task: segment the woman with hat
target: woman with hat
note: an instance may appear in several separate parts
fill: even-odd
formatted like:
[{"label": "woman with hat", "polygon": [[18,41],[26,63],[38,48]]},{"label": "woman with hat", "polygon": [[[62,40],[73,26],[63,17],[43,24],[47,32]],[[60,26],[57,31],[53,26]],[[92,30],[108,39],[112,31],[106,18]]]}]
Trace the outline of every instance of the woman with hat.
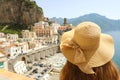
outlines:
[{"label": "woman with hat", "polygon": [[82,22],[75,28],[70,31],[66,32],[62,35],[61,41],[60,48],[64,56],[66,57],[67,61],[62,70],[61,71],[60,76],[60,80],[119,80],[119,73],[117,67],[112,60],[112,59],[114,55],[114,43],[112,38],[110,35],[101,33],[101,31],[100,27],[96,24],[92,22]]}]

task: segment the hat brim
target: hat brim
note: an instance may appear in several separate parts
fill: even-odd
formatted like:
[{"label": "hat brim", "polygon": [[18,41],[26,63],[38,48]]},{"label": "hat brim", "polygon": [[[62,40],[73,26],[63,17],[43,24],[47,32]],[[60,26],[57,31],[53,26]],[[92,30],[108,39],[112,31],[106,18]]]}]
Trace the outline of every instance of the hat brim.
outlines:
[{"label": "hat brim", "polygon": [[91,67],[97,67],[105,64],[111,60],[114,55],[114,44],[113,40],[111,36],[106,34],[101,34],[99,47],[98,48],[95,53],[91,58],[88,63]]},{"label": "hat brim", "polygon": [[[86,62],[81,64],[75,64],[76,65],[84,72],[90,74],[88,73],[93,73],[91,69],[93,69],[91,68],[101,66],[105,64],[111,60],[114,54],[114,45],[113,40],[111,36],[106,34],[102,34],[101,33],[99,46],[95,52],[94,50],[94,53],[90,59]],[[69,61],[74,64],[74,59],[75,54],[74,53],[74,49],[70,47],[66,47],[62,46],[62,42],[60,46],[60,47],[63,54],[67,59]],[[74,30],[70,30],[72,31],[69,31],[64,34],[63,35],[61,41],[61,42],[66,41],[64,40],[68,38],[72,40],[74,34]],[[68,43],[69,43],[69,41],[65,42]],[[90,68],[90,69],[86,69],[89,68]],[[68,35],[69,33],[69,37]]]},{"label": "hat brim", "polygon": [[95,52],[93,56],[92,56],[88,62],[81,64],[76,65],[81,69],[79,70],[83,71],[85,73],[90,74],[94,73],[92,69],[94,67],[98,67],[103,65],[110,61],[114,55],[114,47],[112,37],[106,34],[101,34],[100,43],[98,48]]}]

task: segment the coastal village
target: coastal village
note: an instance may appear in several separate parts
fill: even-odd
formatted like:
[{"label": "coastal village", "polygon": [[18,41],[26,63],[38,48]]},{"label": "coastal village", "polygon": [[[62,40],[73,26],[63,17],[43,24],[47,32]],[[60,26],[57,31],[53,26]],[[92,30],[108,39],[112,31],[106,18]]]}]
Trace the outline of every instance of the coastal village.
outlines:
[{"label": "coastal village", "polygon": [[[54,17],[52,18],[45,17],[44,14],[42,7],[38,6],[36,2],[38,0],[0,0],[0,80],[59,80],[59,75],[61,70],[65,64],[66,63],[66,59],[62,53],[61,54],[60,47],[61,37],[63,33],[68,31],[71,30],[76,27],[75,25],[79,24],[80,22],[87,21],[91,21],[96,23],[100,25],[103,32],[104,33],[108,33],[112,35],[115,40],[115,50],[116,48],[115,53],[117,53],[113,59],[118,65],[118,66],[120,70],[119,54],[120,46],[118,43],[120,43],[120,39],[118,37],[120,33],[120,27],[119,29],[120,24],[120,20],[115,20],[107,18],[107,14],[104,16],[94,13],[87,14],[79,17],[67,19],[68,18],[61,18],[62,16],[61,14],[59,18]],[[77,11],[75,12],[75,8],[72,6],[71,9],[70,7],[66,5],[65,1],[61,1],[62,5],[57,1],[60,5],[54,4],[56,5],[53,4],[55,1],[52,2],[52,6],[56,7],[57,7],[57,10],[51,9],[55,11],[48,10],[50,6],[47,6],[47,10],[56,14],[59,13],[67,14],[68,15],[69,13],[71,18],[73,16],[71,15],[78,16],[73,14],[74,13],[79,13],[78,14],[85,13],[81,10],[89,11],[89,6],[93,8],[90,9],[94,10],[93,7],[87,5],[88,8],[86,8],[86,2],[85,1],[85,6],[79,4],[84,4],[83,2],[79,2],[77,7],[77,4],[75,4],[76,1],[74,1]],[[111,8],[110,7],[107,9],[107,6],[106,9],[102,8],[100,8],[101,10],[105,12],[104,10],[108,10]],[[70,9],[65,10],[63,8],[63,3],[65,3],[65,7],[64,8],[68,8]],[[58,9],[60,11],[58,7],[59,5],[62,11],[61,12],[57,12]],[[91,4],[96,7],[98,7],[94,4]],[[111,11],[117,13],[119,12]],[[115,9],[117,10],[117,6]],[[93,3],[95,2],[90,1]],[[69,6],[73,5],[73,3],[72,4]],[[104,6],[103,4],[100,5]],[[70,0],[69,3],[71,2]],[[99,10],[98,8],[97,11]],[[71,12],[68,11],[70,10]]]},{"label": "coastal village", "polygon": [[[71,25],[73,24],[68,25],[65,17],[64,22],[62,26],[58,23],[54,21],[52,21],[50,25],[48,22],[48,18],[45,18],[45,21],[40,21],[32,26],[30,30],[22,30],[21,32],[21,36],[20,38],[18,34],[5,34],[1,32],[0,33],[0,80],[9,80],[4,77],[14,80],[19,80],[14,78],[22,77],[20,78],[27,78],[22,80],[53,80],[55,79],[51,77],[54,76],[59,73],[66,60],[60,52],[59,48],[60,38],[62,34],[66,31],[70,30],[75,27]],[[56,80],[59,79],[59,77],[58,75]],[[13,77],[10,76],[14,75],[13,76]],[[15,76],[17,77],[14,77]]]}]

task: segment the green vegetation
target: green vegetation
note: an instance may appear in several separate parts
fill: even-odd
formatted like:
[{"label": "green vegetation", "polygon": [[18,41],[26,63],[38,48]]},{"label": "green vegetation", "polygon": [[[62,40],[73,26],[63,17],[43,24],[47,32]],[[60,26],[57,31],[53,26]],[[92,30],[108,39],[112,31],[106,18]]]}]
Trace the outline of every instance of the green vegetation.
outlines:
[{"label": "green vegetation", "polygon": [[21,30],[29,29],[29,25],[24,24],[12,23],[11,24],[5,25],[0,25],[0,32],[4,32],[5,34],[8,33],[15,34],[19,34],[20,35],[21,34]]},{"label": "green vegetation", "polygon": [[37,6],[38,7],[36,7],[38,11],[42,12],[43,11],[42,8]]},{"label": "green vegetation", "polygon": [[25,6],[28,7],[37,7],[36,2],[35,1],[25,0]]},{"label": "green vegetation", "polygon": [[42,12],[42,8],[38,6],[37,6],[35,1],[25,0],[25,6],[28,7],[33,8],[31,7],[37,8],[37,10]]},{"label": "green vegetation", "polygon": [[9,26],[5,25],[7,26],[2,26],[4,27],[0,30],[3,31]]},{"label": "green vegetation", "polygon": [[9,33],[14,34],[19,34],[19,32],[15,30],[10,29],[6,29],[6,30],[0,32],[4,32],[5,34]]}]

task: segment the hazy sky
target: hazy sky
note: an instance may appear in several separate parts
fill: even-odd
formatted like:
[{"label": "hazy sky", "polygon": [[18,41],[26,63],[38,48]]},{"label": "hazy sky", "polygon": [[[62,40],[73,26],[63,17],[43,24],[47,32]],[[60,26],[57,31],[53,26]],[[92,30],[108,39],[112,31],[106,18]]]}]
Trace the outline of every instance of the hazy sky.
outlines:
[{"label": "hazy sky", "polygon": [[57,17],[57,18],[59,17],[66,18],[64,17],[69,18],[73,18],[81,16],[87,14],[93,13],[97,13],[101,15],[108,17],[106,18],[115,19],[120,19],[120,0],[35,0],[38,5],[38,6],[42,7],[45,17],[51,18],[52,17]]}]

